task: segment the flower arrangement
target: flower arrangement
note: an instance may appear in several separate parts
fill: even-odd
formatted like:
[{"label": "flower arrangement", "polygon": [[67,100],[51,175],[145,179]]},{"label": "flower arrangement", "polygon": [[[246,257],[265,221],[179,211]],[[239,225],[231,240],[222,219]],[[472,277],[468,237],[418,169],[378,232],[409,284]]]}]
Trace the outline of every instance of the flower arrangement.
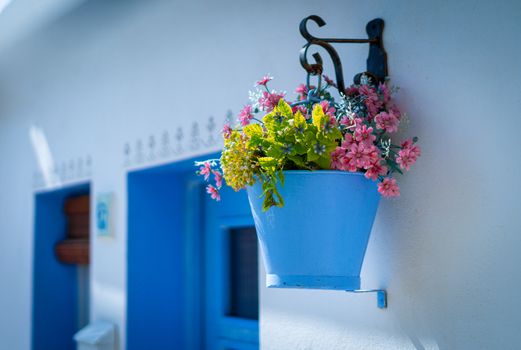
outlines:
[{"label": "flower arrangement", "polygon": [[225,179],[226,183],[237,191],[260,181],[263,189],[263,211],[275,206],[283,207],[284,201],[278,190],[280,185],[284,185],[284,170],[333,170],[364,173],[365,177],[378,182],[378,190],[381,195],[388,197],[400,196],[399,188],[393,175],[409,170],[421,153],[416,137],[394,144],[390,136],[396,132],[404,117],[392,100],[392,95],[396,89],[389,87],[387,83],[373,85],[368,77],[363,75],[359,84],[350,85],[336,102],[328,88],[336,87],[334,82],[324,74],[325,87],[320,87],[321,78],[317,87],[302,84],[296,88],[297,98],[292,102],[286,101],[286,93],[270,89],[268,85],[273,78],[267,75],[256,83],[254,92],[250,92],[250,103],[239,112],[237,126],[225,125],[223,130],[224,148],[220,159],[213,159],[195,163],[199,168],[197,173],[213,184],[208,184],[207,191],[213,199],[220,200],[219,192]]}]

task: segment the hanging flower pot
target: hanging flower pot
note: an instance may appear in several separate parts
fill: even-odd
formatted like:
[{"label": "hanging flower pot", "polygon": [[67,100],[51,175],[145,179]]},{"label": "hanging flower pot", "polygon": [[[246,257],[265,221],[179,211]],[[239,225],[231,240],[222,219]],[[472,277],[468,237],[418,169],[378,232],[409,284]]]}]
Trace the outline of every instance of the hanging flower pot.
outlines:
[{"label": "hanging flower pot", "polygon": [[365,178],[363,174],[337,171],[284,171],[285,183],[280,192],[285,201],[284,208],[273,207],[263,212],[262,185],[258,182],[247,188],[251,208],[266,268],[266,283],[268,287],[356,290],[360,288],[360,271],[380,198],[375,182]]},{"label": "hanging flower pot", "polygon": [[267,286],[272,287],[356,290],[360,288],[360,272],[380,197],[394,197],[400,195],[394,174],[409,170],[421,153],[415,137],[395,145],[391,137],[398,129],[402,115],[391,99],[392,89],[385,83],[373,84],[367,76],[362,76],[360,83],[349,86],[337,102],[327,90],[335,84],[325,76],[326,86],[322,87],[320,79],[316,87],[304,84],[298,87],[296,101],[287,102],[285,94],[267,88],[271,77],[267,76],[257,82],[257,90],[250,93],[251,103],[242,109],[238,116],[239,123],[233,127],[226,125],[223,131],[224,146],[221,158],[196,163],[199,168],[198,173],[210,182],[206,190],[215,200],[220,200],[219,190],[224,182],[235,190],[247,189],[251,208],[261,246],[267,273]]}]

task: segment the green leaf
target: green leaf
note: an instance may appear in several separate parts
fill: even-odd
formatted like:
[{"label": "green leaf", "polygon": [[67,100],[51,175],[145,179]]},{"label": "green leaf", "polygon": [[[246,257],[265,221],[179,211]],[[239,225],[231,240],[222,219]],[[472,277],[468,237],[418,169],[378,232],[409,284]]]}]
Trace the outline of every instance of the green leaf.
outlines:
[{"label": "green leaf", "polygon": [[279,201],[275,204],[279,207],[283,207],[284,205],[284,201],[282,197],[278,191],[274,191],[275,196],[277,197],[277,201]]},{"label": "green leaf", "polygon": [[265,147],[266,150],[265,151],[267,156],[271,158],[275,158],[277,159],[281,157],[282,155],[282,149],[283,145],[277,142],[272,142],[274,143],[270,143],[268,147]]},{"label": "green leaf", "polygon": [[280,182],[283,187],[285,182],[285,177],[282,170],[279,170],[277,174],[278,174],[278,177]]},{"label": "green leaf", "polygon": [[275,201],[273,197],[273,192],[271,191],[267,193],[266,194],[264,198],[262,209],[264,211],[266,211],[271,207],[275,205],[276,205]]},{"label": "green leaf", "polygon": [[328,134],[330,139],[335,141],[342,140],[343,136],[340,130],[336,127],[334,128],[333,128],[332,132]]},{"label": "green leaf", "polygon": [[308,124],[305,118],[300,111],[297,111],[297,112],[294,117],[294,127],[297,132],[297,133],[302,134],[304,133],[308,125]]},{"label": "green leaf", "polygon": [[252,149],[256,148],[262,144],[264,140],[263,135],[263,131],[262,127],[258,124],[249,124],[243,128],[244,133],[249,137],[248,143],[248,147]]},{"label": "green leaf", "polygon": [[272,157],[260,157],[259,159],[258,157],[259,165],[260,163],[261,167],[266,168],[276,167],[278,165],[278,161],[276,158]]},{"label": "green leaf", "polygon": [[394,171],[396,171],[401,174],[403,174],[402,170],[400,169],[398,165],[395,161],[391,159],[387,159],[387,163],[390,168]]},{"label": "green leaf", "polygon": [[330,169],[331,165],[331,160],[328,152],[328,156],[323,156],[314,161],[323,169]]},{"label": "green leaf", "polygon": [[293,155],[295,156],[289,156],[288,159],[292,161],[298,167],[307,169],[306,163],[303,157],[298,155]]},{"label": "green leaf", "polygon": [[315,105],[312,112],[312,122],[315,127],[319,130],[322,130],[328,118],[324,113],[321,105],[319,104],[315,104]]},{"label": "green leaf", "polygon": [[307,153],[307,161],[310,162],[314,162],[321,156],[317,154],[311,149],[309,149]]},{"label": "green leaf", "polygon": [[285,100],[281,98],[278,103],[278,106],[276,107],[277,111],[288,119],[292,118],[293,116],[292,108],[290,106]]},{"label": "green leaf", "polygon": [[[307,148],[304,143],[303,145],[301,142],[299,142],[295,144],[295,154],[302,155],[302,154],[306,154],[307,150]],[[292,157],[287,157],[290,158]]]},{"label": "green leaf", "polygon": [[250,124],[243,127],[243,129],[244,133],[251,138],[253,136],[261,136],[263,135],[263,131],[262,127],[258,124]]}]

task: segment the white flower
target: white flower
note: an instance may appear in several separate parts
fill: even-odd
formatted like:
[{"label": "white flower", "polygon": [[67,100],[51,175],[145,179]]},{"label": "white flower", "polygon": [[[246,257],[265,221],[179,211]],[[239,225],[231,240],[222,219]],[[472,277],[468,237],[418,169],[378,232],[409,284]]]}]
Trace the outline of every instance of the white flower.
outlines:
[{"label": "white flower", "polygon": [[382,156],[384,159],[388,157],[390,153],[391,143],[391,139],[384,140],[382,139],[380,143],[383,149]]},{"label": "white flower", "polygon": [[253,91],[249,91],[249,99],[251,103],[252,107],[252,109],[256,110],[260,109],[259,102],[259,100],[262,96],[262,92],[260,89],[256,89]]},{"label": "white flower", "polygon": [[361,78],[360,79],[360,85],[369,85],[370,83],[370,77],[366,76],[368,75],[362,74]]}]

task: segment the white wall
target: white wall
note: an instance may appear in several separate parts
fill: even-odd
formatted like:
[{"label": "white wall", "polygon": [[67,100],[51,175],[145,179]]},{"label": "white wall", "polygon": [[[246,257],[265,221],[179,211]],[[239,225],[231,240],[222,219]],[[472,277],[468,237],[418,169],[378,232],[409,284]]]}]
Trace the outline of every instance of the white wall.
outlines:
[{"label": "white wall", "polygon": [[[151,161],[164,162],[206,151],[189,147],[191,124],[199,120],[202,138],[208,137],[204,125],[211,114],[220,122],[228,109],[236,111],[245,103],[252,82],[267,71],[276,77],[275,87],[290,90],[306,77],[298,62],[298,49],[304,43],[297,30],[300,19],[309,14],[320,14],[329,24],[316,35],[363,37],[365,22],[377,16],[387,21],[384,36],[392,81],[401,87],[399,102],[412,119],[406,134],[419,136],[424,153],[414,170],[401,180],[402,197],[381,203],[362,274],[364,287],[387,287],[390,306],[385,310],[376,309],[374,296],[340,292],[261,289],[261,342],[264,349],[516,349],[521,340],[519,331],[521,302],[517,295],[521,284],[518,249],[521,245],[517,176],[521,169],[517,152],[521,145],[518,135],[521,124],[521,49],[517,39],[521,31],[521,3],[512,0],[499,3],[480,1],[302,1],[222,2],[130,1],[91,1],[68,16],[0,55],[0,338],[5,349],[29,349],[33,194],[41,179],[33,175],[39,168],[29,136],[31,127],[38,127],[45,134],[53,159],[65,181],[54,178],[53,187],[90,176],[61,173],[61,164],[92,156],[91,178],[94,192],[114,191],[116,203],[116,230],[114,239],[94,239],[93,246],[91,318],[111,319],[119,325],[122,349],[125,345],[126,253],[126,158],[122,150],[128,141],[134,151],[138,138],[145,143],[152,134],[158,141],[165,130],[173,134],[183,126],[185,153]],[[364,67],[366,48],[341,48],[347,79]],[[152,162],[137,164],[132,157],[132,166],[145,166]]]},{"label": "white wall", "polygon": [[44,1],[38,0],[0,0],[0,50],[6,49],[34,31],[40,29],[48,23],[56,19],[85,0],[48,0]]}]

